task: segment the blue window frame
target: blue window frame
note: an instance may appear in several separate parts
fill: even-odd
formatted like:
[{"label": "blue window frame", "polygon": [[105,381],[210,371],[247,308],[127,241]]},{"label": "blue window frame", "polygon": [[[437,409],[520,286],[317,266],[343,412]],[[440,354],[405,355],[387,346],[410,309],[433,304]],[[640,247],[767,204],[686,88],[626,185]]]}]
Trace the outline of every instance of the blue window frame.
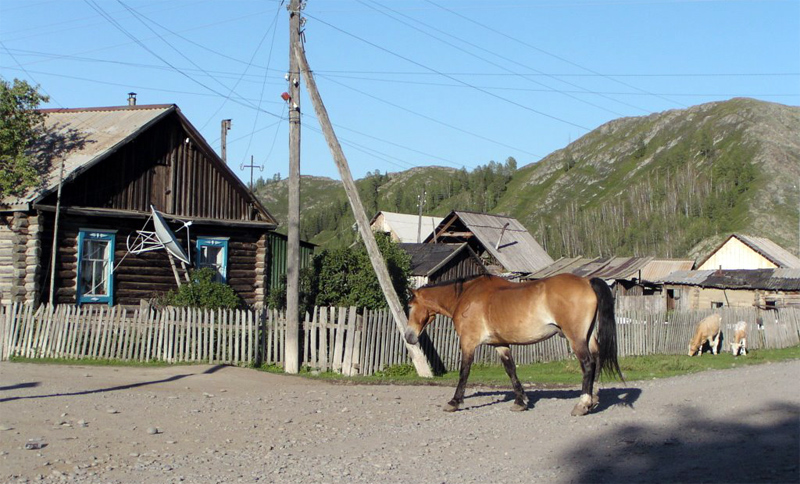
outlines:
[{"label": "blue window frame", "polygon": [[209,267],[214,269],[216,273],[215,282],[227,283],[228,242],[229,238],[211,237],[198,237],[196,244],[196,256],[195,260],[198,268]]},{"label": "blue window frame", "polygon": [[79,231],[78,244],[77,293],[77,304],[94,303],[105,303],[109,305],[113,305],[113,269],[116,231],[82,229]]}]

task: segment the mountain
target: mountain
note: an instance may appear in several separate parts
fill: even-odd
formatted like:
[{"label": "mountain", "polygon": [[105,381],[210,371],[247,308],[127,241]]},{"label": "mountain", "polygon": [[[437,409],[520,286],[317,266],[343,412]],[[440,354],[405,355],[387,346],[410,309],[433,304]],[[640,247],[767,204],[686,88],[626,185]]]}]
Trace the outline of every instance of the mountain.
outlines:
[{"label": "mountain", "polygon": [[[356,182],[369,217],[379,210],[417,213],[417,197],[425,191],[425,214],[444,216],[453,208],[511,215],[521,221],[553,257],[579,255],[651,255],[665,257],[695,257],[710,250],[732,231],[768,237],[794,253],[798,253],[798,209],[800,205],[800,108],[740,98],[644,116],[617,119],[603,125],[538,162],[518,168],[513,157],[500,164],[493,161],[470,172],[440,167],[427,167],[389,174],[372,173]],[[348,244],[354,239],[350,209],[339,181],[305,175],[301,180],[301,231],[303,238],[327,247]],[[286,220],[286,180],[257,184],[256,193],[275,217]]]}]

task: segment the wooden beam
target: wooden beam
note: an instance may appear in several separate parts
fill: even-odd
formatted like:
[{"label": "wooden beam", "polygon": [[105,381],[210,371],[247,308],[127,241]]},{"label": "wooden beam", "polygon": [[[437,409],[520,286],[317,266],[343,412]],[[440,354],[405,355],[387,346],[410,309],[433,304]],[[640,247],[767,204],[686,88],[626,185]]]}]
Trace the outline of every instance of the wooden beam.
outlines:
[{"label": "wooden beam", "polygon": [[[407,317],[393,286],[386,266],[369,225],[369,220],[365,212],[345,156],[336,136],[307,61],[304,50],[301,46],[295,51],[301,72],[306,82],[308,92],[327,142],[336,163],[357,222],[360,235],[366,246],[368,254],[392,313],[397,327],[405,341],[404,335],[407,324]],[[406,343],[406,347],[419,376],[431,378],[433,376],[430,366],[419,344],[411,345]]]}]

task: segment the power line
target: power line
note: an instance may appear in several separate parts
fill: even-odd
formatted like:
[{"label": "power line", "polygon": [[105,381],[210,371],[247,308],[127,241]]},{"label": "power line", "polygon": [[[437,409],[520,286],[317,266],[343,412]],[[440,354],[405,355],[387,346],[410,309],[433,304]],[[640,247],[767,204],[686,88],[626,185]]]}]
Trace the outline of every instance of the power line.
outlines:
[{"label": "power line", "polygon": [[449,79],[507,103],[548,118],[587,131],[591,131],[591,129],[582,125],[567,120],[535,109],[512,100],[495,94],[437,70],[433,68],[404,56],[344,30],[316,17],[310,15],[306,13],[306,17],[313,19],[322,24],[384,52],[422,68],[438,74]]},{"label": "power line", "polygon": [[[422,33],[464,53],[479,59],[501,69],[517,77],[544,87],[549,88],[554,92],[564,95],[580,102],[602,110],[621,117],[623,114],[612,110],[591,102],[581,99],[567,92],[553,88],[545,84],[530,78],[525,74],[513,71],[502,65],[477,55],[427,32],[410,24],[385,13],[372,6],[366,5],[378,12],[398,22]],[[409,19],[430,29],[457,40],[474,48],[511,63],[543,75],[544,73],[534,68],[484,48],[474,43],[446,32],[431,25],[398,12],[384,5],[383,8]],[[607,96],[600,95],[614,102],[622,104],[649,114],[651,111],[617,100]],[[551,76],[547,76],[554,80],[564,83],[577,88],[583,89],[582,86]],[[359,3],[364,4],[363,0],[357,0]]]},{"label": "power line", "polygon": [[395,108],[449,128],[474,137],[508,148],[519,151],[541,159],[541,156],[521,148],[516,147],[452,125],[436,119],[421,113],[416,112],[398,104],[377,97],[348,85],[336,81],[331,79],[326,76],[318,74],[318,77],[330,80],[329,81],[358,93],[364,96],[371,98]]},{"label": "power line", "polygon": [[[425,0],[430,4],[478,26],[499,35],[544,54],[593,74],[601,76],[612,81],[651,95],[653,94],[625,82],[607,76],[555,54],[551,53],[498,30],[476,21],[453,10],[442,6],[430,0]],[[687,106],[662,96],[654,95],[660,99],[683,107]]]},{"label": "power line", "polygon": [[53,97],[47,91],[25,68],[17,59],[6,46],[1,40],[0,44],[3,48],[14,61],[27,76],[39,87],[36,88],[41,90],[47,97],[60,107],[64,107]]}]

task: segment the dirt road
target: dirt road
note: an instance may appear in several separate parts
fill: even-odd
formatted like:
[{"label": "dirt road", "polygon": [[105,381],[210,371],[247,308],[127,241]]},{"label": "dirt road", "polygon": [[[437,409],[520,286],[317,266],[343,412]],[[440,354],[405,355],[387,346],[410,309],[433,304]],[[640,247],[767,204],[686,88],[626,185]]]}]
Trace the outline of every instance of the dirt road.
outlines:
[{"label": "dirt road", "polygon": [[[454,390],[448,387],[371,386],[332,384],[232,367],[194,366],[155,368],[90,367],[0,363],[0,482],[29,482],[168,483],[255,482],[310,483],[366,482],[372,483],[607,482],[800,482],[800,360],[645,382],[605,385],[599,410],[585,417],[570,417],[578,390],[530,390],[531,408],[526,412],[511,412],[506,390],[469,387],[464,410],[451,414],[440,410]],[[26,442],[39,437],[47,446],[37,450],[25,450]]]}]

